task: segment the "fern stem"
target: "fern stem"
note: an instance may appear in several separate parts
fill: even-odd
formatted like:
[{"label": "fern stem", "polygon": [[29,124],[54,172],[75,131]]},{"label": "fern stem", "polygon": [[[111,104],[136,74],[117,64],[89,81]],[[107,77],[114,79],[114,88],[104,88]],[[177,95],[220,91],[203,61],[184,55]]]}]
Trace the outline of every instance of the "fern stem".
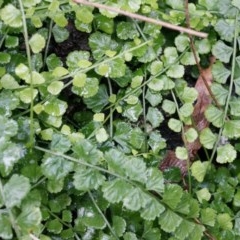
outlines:
[{"label": "fern stem", "polygon": [[95,207],[99,213],[102,217],[109,229],[113,235],[117,240],[119,240],[118,236],[116,235],[110,224],[105,216],[97,204],[91,192],[89,191],[88,190],[88,194],[91,199],[91,200],[93,203]]},{"label": "fern stem", "polygon": [[47,56],[49,48],[51,38],[52,34],[53,20],[51,19],[50,21],[48,33],[48,37],[45,49],[44,56],[43,64],[43,68],[45,68]]},{"label": "fern stem", "polygon": [[30,134],[29,147],[31,147],[32,149],[34,142],[34,127],[33,118],[34,114],[33,109],[34,104],[33,101],[33,90],[32,71],[31,53],[29,43],[28,31],[27,26],[26,19],[24,11],[22,0],[18,0],[22,17],[23,25],[23,31],[24,39],[26,47],[26,51],[28,63],[28,65],[30,73],[30,86],[31,92],[30,99],[31,97],[30,108]]},{"label": "fern stem", "polygon": [[[235,19],[235,29],[233,47],[233,54],[231,66],[232,66],[231,70],[231,74],[229,88],[228,95],[226,101],[223,117],[223,121],[225,121],[226,121],[228,113],[230,99],[232,94],[234,81],[234,75],[236,63],[237,47],[238,29],[237,25],[238,21],[238,18],[239,12],[238,10]],[[221,127],[219,131],[217,140],[214,146],[210,159],[210,163],[212,162],[215,154],[217,150],[218,145],[220,141],[222,134],[224,128],[225,122],[223,122],[223,126]]]}]

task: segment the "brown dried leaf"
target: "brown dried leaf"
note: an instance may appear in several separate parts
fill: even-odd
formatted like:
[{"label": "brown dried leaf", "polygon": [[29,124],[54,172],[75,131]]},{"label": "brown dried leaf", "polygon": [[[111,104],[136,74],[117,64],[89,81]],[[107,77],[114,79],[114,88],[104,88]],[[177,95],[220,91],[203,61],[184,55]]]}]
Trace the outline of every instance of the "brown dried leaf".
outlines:
[{"label": "brown dried leaf", "polygon": [[[204,113],[207,107],[212,101],[211,96],[207,88],[203,79],[204,78],[209,87],[212,82],[212,77],[211,68],[216,58],[212,57],[211,56],[209,68],[201,70],[201,74],[195,84],[195,88],[198,92],[198,96],[196,104],[195,104],[192,118],[193,122],[193,126],[185,126],[183,131],[187,131],[190,127],[194,127],[198,131],[200,131],[207,127],[208,127],[209,123],[205,117]],[[179,167],[183,176],[187,173],[187,161],[183,161],[177,158],[174,151],[168,151],[166,156],[163,160],[160,165],[160,170],[164,170],[171,167]],[[186,147],[189,153],[189,160],[194,160],[198,151],[201,147],[201,144],[198,138],[194,142],[190,143],[186,143]]]}]

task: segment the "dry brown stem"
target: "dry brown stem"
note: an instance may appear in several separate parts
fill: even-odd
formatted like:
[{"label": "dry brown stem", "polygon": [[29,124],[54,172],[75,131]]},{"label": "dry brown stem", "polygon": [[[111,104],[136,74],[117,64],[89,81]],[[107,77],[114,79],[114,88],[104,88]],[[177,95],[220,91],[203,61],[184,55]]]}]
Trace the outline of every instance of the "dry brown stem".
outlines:
[{"label": "dry brown stem", "polygon": [[97,3],[87,1],[83,0],[73,0],[77,3],[80,3],[84,5],[92,6],[100,9],[104,9],[110,11],[115,12],[119,14],[124,15],[128,17],[136,19],[150,23],[174,30],[183,33],[191,34],[191,35],[203,38],[205,38],[209,35],[207,33],[196,31],[189,28],[185,28],[180,26],[177,26],[173,24],[151,18],[141,15],[121,10],[117,8],[112,7]]}]

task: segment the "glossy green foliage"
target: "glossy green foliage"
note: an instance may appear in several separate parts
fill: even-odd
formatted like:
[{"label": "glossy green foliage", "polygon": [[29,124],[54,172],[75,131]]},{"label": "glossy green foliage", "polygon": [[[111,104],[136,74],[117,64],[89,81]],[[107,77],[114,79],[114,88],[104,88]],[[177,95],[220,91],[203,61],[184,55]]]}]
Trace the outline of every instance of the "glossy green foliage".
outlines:
[{"label": "glossy green foliage", "polygon": [[[193,37],[195,55],[187,33],[174,31],[151,23],[142,21],[105,9],[100,9],[66,0],[41,1],[37,0],[0,1],[0,210],[0,239],[38,239],[133,240],[137,239],[150,240],[224,239],[225,240],[240,239],[240,183],[239,146],[240,130],[240,44],[239,21],[240,4],[238,0],[207,0],[189,1],[190,28],[208,33],[208,38]],[[185,4],[183,0],[126,0],[120,1],[104,0],[100,1],[89,1],[103,4],[131,13],[135,13],[181,26],[186,27]],[[206,88],[202,82],[200,94],[195,86],[199,73],[196,58],[203,69],[208,68],[211,56],[216,57],[211,69],[212,81],[210,88],[215,98],[201,102],[200,109],[195,109]],[[169,149],[176,167],[160,166],[167,153]],[[198,118],[205,124],[204,128],[197,126],[194,120]],[[177,166],[187,166],[183,176]],[[199,155],[195,152],[200,148]]]}]

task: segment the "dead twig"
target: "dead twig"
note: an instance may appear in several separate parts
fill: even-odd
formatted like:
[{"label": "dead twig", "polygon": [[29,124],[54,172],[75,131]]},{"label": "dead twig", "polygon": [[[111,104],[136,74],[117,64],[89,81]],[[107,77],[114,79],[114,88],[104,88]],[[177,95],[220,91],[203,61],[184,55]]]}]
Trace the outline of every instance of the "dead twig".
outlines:
[{"label": "dead twig", "polygon": [[91,2],[89,2],[85,0],[73,0],[77,3],[81,3],[81,4],[90,6],[95,7],[100,9],[104,9],[110,11],[115,12],[119,14],[124,15],[128,17],[136,19],[150,23],[174,30],[182,33],[186,33],[191,35],[203,38],[205,38],[209,35],[207,33],[196,31],[189,28],[185,28],[180,26],[177,26],[173,24],[151,18],[141,15],[121,10],[117,8],[112,7],[97,3]]}]

